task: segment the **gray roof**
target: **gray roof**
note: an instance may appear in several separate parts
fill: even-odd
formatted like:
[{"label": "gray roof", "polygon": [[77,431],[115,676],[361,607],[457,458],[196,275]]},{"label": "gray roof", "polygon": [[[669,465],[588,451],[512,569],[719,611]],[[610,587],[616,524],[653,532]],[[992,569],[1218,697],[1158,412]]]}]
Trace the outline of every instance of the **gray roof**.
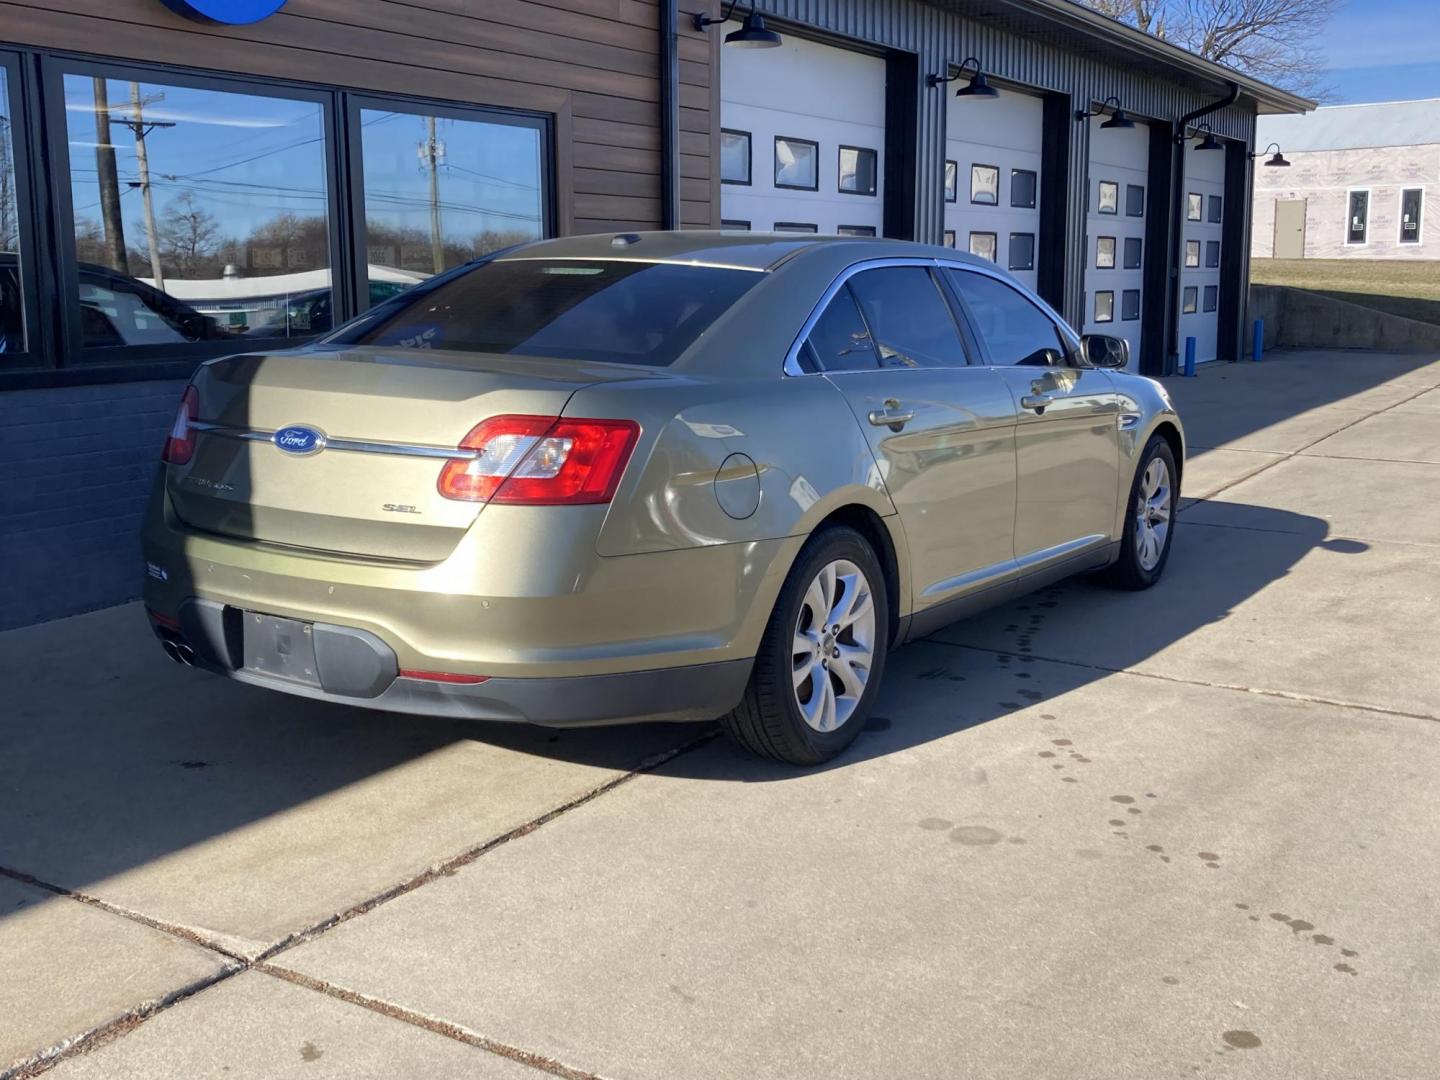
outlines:
[{"label": "gray roof", "polygon": [[1306,115],[1262,116],[1257,121],[1257,149],[1271,142],[1278,142],[1283,153],[1440,143],[1440,98],[1421,100],[1321,107]]}]

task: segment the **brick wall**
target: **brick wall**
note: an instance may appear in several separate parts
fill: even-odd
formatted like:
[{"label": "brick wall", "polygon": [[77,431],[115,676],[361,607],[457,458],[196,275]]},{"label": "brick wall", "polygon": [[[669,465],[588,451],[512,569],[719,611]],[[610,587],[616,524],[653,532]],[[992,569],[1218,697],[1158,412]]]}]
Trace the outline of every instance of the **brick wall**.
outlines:
[{"label": "brick wall", "polygon": [[0,397],[0,630],[117,604],[137,597],[143,577],[137,533],[163,441],[185,383],[166,381],[4,392]]}]

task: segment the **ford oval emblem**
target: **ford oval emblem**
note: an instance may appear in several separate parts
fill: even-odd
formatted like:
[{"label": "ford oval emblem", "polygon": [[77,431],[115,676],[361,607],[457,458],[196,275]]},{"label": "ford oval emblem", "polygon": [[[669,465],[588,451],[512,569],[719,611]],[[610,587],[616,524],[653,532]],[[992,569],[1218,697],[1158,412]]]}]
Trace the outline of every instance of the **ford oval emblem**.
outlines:
[{"label": "ford oval emblem", "polygon": [[301,425],[293,425],[281,428],[274,433],[272,440],[277,448],[287,453],[297,455],[307,455],[317,453],[325,447],[326,441],[325,435],[317,429]]}]

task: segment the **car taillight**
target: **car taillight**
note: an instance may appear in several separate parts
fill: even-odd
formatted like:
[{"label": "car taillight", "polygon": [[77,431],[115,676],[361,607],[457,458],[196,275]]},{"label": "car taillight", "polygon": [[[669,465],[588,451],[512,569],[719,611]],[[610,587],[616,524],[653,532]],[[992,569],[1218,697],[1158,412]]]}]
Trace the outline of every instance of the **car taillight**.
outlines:
[{"label": "car taillight", "polygon": [[171,429],[165,441],[161,457],[164,462],[177,465],[187,464],[192,458],[195,447],[195,434],[192,423],[198,416],[198,393],[192,384],[186,388]]},{"label": "car taillight", "polygon": [[459,445],[461,449],[477,451],[476,457],[450,459],[442,469],[438,483],[439,492],[446,498],[465,501],[531,505],[603,504],[611,501],[639,434],[639,426],[632,420],[580,419],[517,415],[489,418],[474,428]]}]

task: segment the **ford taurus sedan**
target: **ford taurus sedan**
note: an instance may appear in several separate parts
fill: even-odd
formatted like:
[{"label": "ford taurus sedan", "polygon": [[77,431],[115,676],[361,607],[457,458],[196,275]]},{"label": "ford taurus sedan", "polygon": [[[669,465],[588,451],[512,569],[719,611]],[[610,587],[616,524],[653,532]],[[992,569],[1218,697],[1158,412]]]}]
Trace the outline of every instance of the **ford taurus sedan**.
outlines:
[{"label": "ford taurus sedan", "polygon": [[1050,308],[991,264],[947,249],[876,240],[712,233],[642,233],[536,242],[463,266],[381,304],[317,344],[291,352],[237,355],[203,364],[182,397],[145,524],[146,601],[153,627],[171,658],[286,693],[397,712],[566,725],[717,718],[747,748],[791,763],[820,763],[851,743],[874,704],[890,649],[976,611],[1072,574],[1103,570],[1119,587],[1143,589],[1161,577],[1169,554],[1183,458],[1182,425],[1160,384],[1122,371],[1129,354],[1123,339],[1076,336]]}]

